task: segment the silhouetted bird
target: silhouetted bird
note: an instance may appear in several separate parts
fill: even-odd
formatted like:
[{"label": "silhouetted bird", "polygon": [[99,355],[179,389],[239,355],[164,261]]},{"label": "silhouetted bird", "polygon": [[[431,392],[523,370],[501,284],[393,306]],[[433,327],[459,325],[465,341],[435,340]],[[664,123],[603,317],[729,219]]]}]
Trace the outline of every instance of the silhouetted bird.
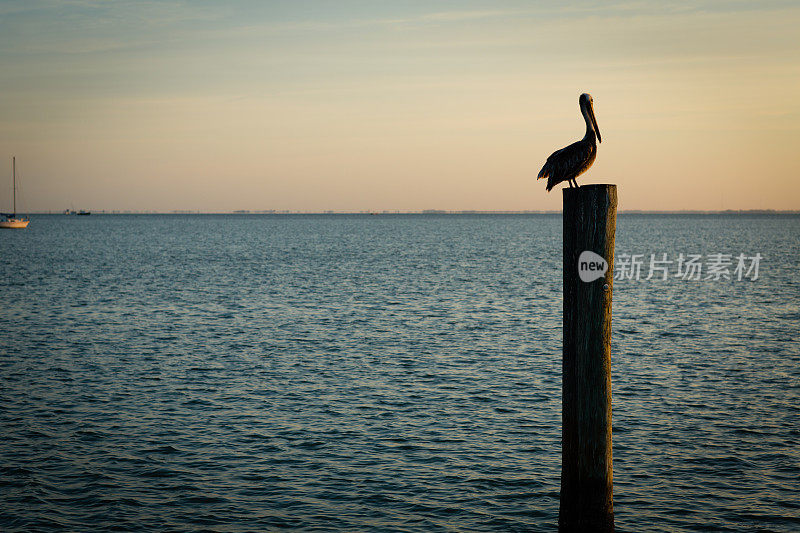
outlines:
[{"label": "silhouetted bird", "polygon": [[584,92],[579,98],[579,105],[586,124],[586,133],[583,139],[557,151],[550,155],[538,175],[538,179],[548,178],[546,190],[549,192],[555,185],[567,180],[571,186],[578,186],[575,179],[589,168],[595,160],[597,151],[596,140],[601,142],[601,138],[594,114],[592,96]]}]

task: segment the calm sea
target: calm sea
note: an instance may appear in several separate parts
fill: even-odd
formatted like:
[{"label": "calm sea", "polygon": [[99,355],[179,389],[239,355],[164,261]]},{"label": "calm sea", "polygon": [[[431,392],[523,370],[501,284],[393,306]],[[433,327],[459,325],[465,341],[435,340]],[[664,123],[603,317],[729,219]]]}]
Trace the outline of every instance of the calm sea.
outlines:
[{"label": "calm sea", "polygon": [[[0,232],[0,429],[0,529],[4,531],[453,531],[555,531],[557,523],[560,467],[561,337],[561,217],[556,215],[383,216],[54,216],[33,216],[28,230]],[[615,281],[612,356],[615,515],[619,531],[798,531],[800,519],[800,216],[684,216],[620,215],[616,254],[642,255],[641,274]],[[702,268],[700,280],[675,276],[693,254]]]}]

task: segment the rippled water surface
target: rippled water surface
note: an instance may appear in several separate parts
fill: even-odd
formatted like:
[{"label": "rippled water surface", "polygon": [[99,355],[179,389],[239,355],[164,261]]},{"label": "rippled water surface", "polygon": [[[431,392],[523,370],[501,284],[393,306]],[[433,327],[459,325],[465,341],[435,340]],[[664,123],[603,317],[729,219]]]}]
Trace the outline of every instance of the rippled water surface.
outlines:
[{"label": "rippled water surface", "polygon": [[[557,523],[560,467],[561,283],[561,220],[559,216],[34,216],[28,230],[1,232],[0,323],[0,528],[4,531],[99,530],[206,531],[555,531]],[[615,281],[612,355],[615,508],[618,531],[797,531],[800,523],[800,218],[787,216],[619,216],[616,254],[645,254],[641,279]],[[645,279],[650,254],[762,254],[758,280]]]}]

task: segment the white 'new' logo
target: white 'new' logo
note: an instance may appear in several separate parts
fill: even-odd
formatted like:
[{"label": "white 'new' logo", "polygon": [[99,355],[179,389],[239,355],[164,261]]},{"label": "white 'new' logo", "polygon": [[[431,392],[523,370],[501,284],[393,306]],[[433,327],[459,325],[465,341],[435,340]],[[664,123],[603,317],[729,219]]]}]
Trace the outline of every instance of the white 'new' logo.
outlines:
[{"label": "white 'new' logo", "polygon": [[583,251],[578,258],[578,270],[580,279],[584,282],[591,282],[604,276],[608,269],[608,264],[603,257],[591,251]]}]

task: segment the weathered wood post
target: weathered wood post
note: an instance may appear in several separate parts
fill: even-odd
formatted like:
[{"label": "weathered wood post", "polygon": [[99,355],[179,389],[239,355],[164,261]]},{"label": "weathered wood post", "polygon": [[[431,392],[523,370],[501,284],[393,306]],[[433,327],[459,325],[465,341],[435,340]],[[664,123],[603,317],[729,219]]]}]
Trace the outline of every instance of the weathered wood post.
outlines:
[{"label": "weathered wood post", "polygon": [[612,476],[612,440],[610,350],[614,250],[617,198],[616,185],[602,184],[563,189],[563,296],[562,461],[559,525],[560,532],[608,532],[614,530]]}]

